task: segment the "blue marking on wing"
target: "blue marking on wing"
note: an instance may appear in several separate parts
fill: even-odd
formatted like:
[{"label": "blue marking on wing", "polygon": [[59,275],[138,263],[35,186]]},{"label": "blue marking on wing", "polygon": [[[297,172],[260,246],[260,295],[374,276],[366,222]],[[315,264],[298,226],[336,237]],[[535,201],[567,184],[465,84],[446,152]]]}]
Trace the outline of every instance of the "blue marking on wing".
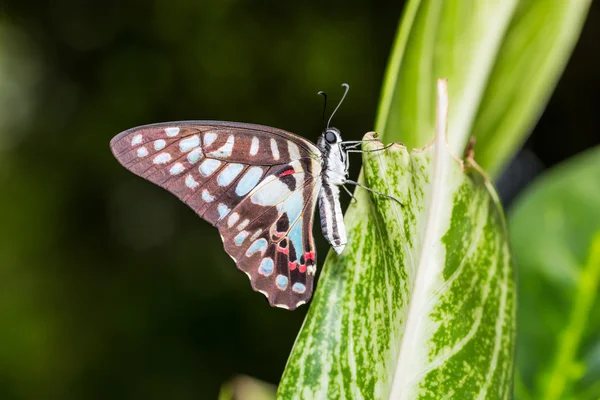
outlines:
[{"label": "blue marking on wing", "polygon": [[297,282],[293,284],[292,289],[294,292],[302,294],[303,293],[306,291],[306,286],[303,284],[299,282]]},{"label": "blue marking on wing", "polygon": [[228,207],[224,204],[220,203],[217,208],[219,215],[219,220],[222,219],[231,211],[229,207]]},{"label": "blue marking on wing", "polygon": [[258,272],[263,275],[266,276],[270,276],[273,271],[274,267],[274,263],[272,259],[270,258],[264,258],[261,262],[259,266]]},{"label": "blue marking on wing", "polygon": [[288,280],[287,276],[283,275],[278,275],[276,279],[276,283],[277,287],[281,290],[285,290],[286,289],[288,284]]},{"label": "blue marking on wing", "polygon": [[297,221],[289,232],[288,236],[294,248],[296,256],[296,260],[292,261],[298,261],[303,252],[302,229],[303,229],[301,221]]},{"label": "blue marking on wing", "polygon": [[233,163],[234,164],[230,164],[218,175],[217,180],[218,185],[223,187],[228,185],[232,183],[232,182],[242,170],[245,167],[241,164],[237,164]]},{"label": "blue marking on wing", "polygon": [[235,191],[238,196],[243,196],[250,192],[257,184],[260,180],[262,176],[263,171],[261,167],[251,167],[244,175],[240,180],[237,185]]},{"label": "blue marking on wing", "polygon": [[292,261],[297,261],[303,252],[303,225],[301,220],[296,221],[302,212],[304,206],[302,190],[297,190],[284,201],[281,205],[280,210],[286,213],[290,224],[294,224],[288,234],[289,239],[294,247],[297,259]]},{"label": "blue marking on wing", "polygon": [[249,232],[245,231],[243,231],[239,233],[235,236],[234,240],[235,244],[239,246],[243,243],[247,236],[248,236]]},{"label": "blue marking on wing", "polygon": [[266,239],[262,238],[253,242],[246,252],[246,256],[250,256],[256,252],[260,251],[263,252],[266,250],[268,243]]}]

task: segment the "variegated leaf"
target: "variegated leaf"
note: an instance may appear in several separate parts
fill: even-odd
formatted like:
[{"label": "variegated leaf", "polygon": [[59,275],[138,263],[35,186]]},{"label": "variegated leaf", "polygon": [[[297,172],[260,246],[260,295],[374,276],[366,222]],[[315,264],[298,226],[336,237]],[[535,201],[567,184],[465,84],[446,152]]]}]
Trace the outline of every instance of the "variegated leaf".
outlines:
[{"label": "variegated leaf", "polygon": [[493,177],[500,173],[530,132],[556,84],[578,38],[592,0],[538,0],[534,1],[500,0],[410,0],[406,4],[390,58],[380,102],[376,130],[388,140],[405,142],[410,148],[424,146],[430,139],[429,134],[435,122],[435,78],[442,76],[448,78],[450,101],[454,110],[449,119],[449,143],[454,152],[462,152],[472,135],[478,139],[478,162]]},{"label": "variegated leaf", "polygon": [[[349,209],[345,219],[348,227],[349,243],[347,250],[339,256],[331,252],[325,263],[312,304],[287,365],[278,392],[280,399],[382,399],[509,398],[511,394],[515,323],[515,293],[513,273],[503,213],[493,188],[470,158],[462,163],[451,155],[443,137],[445,122],[441,118],[436,141],[422,150],[410,152],[399,144],[385,151],[364,154],[364,179],[371,188],[397,197],[405,205],[362,191],[356,193],[358,201]],[[382,144],[372,142],[364,147],[371,150]]]}]

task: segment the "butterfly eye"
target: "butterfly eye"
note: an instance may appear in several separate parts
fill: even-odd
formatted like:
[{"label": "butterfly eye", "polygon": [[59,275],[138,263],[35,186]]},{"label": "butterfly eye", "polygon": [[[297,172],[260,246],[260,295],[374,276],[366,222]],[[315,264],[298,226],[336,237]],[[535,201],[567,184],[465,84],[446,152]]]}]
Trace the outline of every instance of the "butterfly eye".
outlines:
[{"label": "butterfly eye", "polygon": [[336,143],[337,139],[337,137],[334,132],[330,131],[327,131],[325,134],[325,139],[329,144],[333,144]]}]

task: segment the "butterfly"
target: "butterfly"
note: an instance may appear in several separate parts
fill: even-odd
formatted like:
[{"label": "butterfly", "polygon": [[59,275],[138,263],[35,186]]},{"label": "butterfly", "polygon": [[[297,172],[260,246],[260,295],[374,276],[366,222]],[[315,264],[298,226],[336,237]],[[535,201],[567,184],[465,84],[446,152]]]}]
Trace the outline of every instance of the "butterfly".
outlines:
[{"label": "butterfly", "polygon": [[[339,197],[341,188],[346,183],[361,185],[348,179],[348,153],[356,150],[362,141],[343,141],[339,129],[329,127],[330,118],[316,145],[309,140],[280,129],[253,124],[217,121],[186,121],[152,124],[129,129],[115,136],[110,144],[113,155],[128,170],[168,190],[189,206],[201,217],[219,230],[225,249],[239,268],[249,276],[253,289],[265,295],[271,305],[292,310],[307,302],[311,298],[316,268],[316,253],[312,232],[314,210],[319,202],[320,221],[324,236],[339,255],[348,242]],[[344,84],[346,90],[333,115],[348,92],[348,85]]]}]

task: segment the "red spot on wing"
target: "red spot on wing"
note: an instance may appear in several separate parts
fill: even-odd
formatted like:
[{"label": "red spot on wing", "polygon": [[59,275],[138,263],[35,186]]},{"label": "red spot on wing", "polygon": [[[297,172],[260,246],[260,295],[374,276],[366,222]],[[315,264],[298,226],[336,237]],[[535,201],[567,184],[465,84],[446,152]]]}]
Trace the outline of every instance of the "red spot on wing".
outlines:
[{"label": "red spot on wing", "polygon": [[289,169],[284,171],[278,176],[281,177],[282,177],[293,174],[294,173],[294,169]]},{"label": "red spot on wing", "polygon": [[284,254],[288,255],[289,252],[287,247],[285,248],[283,248],[279,246],[277,246],[277,251]]},{"label": "red spot on wing", "polygon": [[304,273],[306,272],[306,265],[305,265],[302,264],[298,266],[298,268],[299,272]]},{"label": "red spot on wing", "polygon": [[297,267],[297,262],[288,262],[288,267],[290,271],[292,271],[296,269]]},{"label": "red spot on wing", "polygon": [[315,256],[314,251],[312,251],[304,254],[306,262],[307,261],[312,260],[314,264]]}]

